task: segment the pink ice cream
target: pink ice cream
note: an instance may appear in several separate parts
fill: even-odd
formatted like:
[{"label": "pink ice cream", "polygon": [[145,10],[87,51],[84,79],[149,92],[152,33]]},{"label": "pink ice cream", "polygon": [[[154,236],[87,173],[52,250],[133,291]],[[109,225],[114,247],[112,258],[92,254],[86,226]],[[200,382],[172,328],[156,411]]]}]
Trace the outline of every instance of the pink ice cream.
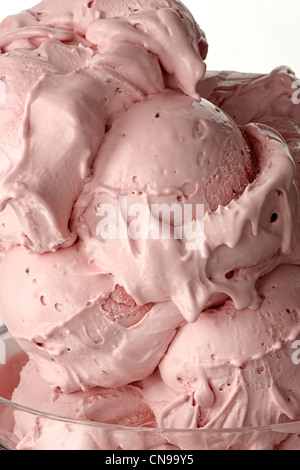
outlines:
[{"label": "pink ice cream", "polygon": [[295,74],[284,66],[267,75],[207,71],[204,62],[208,48],[205,35],[183,4],[174,0],[91,0],[46,0],[31,9],[5,19],[0,26],[1,86],[5,99],[0,100],[0,249],[3,259],[0,266],[0,312],[11,334],[29,358],[12,398],[17,404],[70,419],[121,426],[164,428],[165,432],[120,432],[93,426],[83,428],[18,411],[11,412],[10,419],[18,449],[276,449],[297,445],[287,431],[211,434],[200,431],[285,424],[300,419],[299,372],[292,359],[294,342],[300,340],[299,262],[300,258],[299,203],[299,108],[293,103]]},{"label": "pink ice cream", "polygon": [[[96,155],[105,133],[106,126],[132,103],[143,100],[148,94],[157,93],[164,89],[164,73],[173,77],[177,86],[192,96],[197,97],[195,89],[197,82],[204,76],[205,68],[199,49],[205,57],[206,38],[184,6],[175,1],[137,2],[130,8],[122,2],[111,2],[74,0],[65,2],[46,1],[18,15],[6,18],[0,26],[1,70],[6,89],[6,101],[2,103],[0,184],[1,188],[1,239],[11,244],[22,244],[40,253],[71,245],[76,238],[76,233],[71,232],[68,225],[73,205],[90,173]],[[184,58],[184,62],[176,60],[178,52]]]},{"label": "pink ice cream", "polygon": [[[263,300],[260,308],[254,312],[247,309],[236,312],[231,301],[214,310],[208,310],[202,314],[196,324],[187,324],[181,328],[159,368],[163,382],[169,387],[177,392],[176,398],[161,408],[157,414],[159,426],[167,428],[179,428],[183,421],[188,428],[211,429],[253,427],[270,423],[275,424],[297,419],[300,413],[299,379],[300,367],[292,362],[292,357],[295,352],[294,344],[300,337],[299,294],[299,266],[283,265],[258,282],[258,290]],[[265,440],[257,439],[255,434],[246,439],[239,436],[236,442],[226,442],[226,437],[214,446],[237,448],[271,449],[283,439],[282,435],[271,435],[266,435]],[[199,439],[191,442],[187,439],[183,446],[201,447],[205,443]]]},{"label": "pink ice cream", "polygon": [[[158,435],[148,433],[142,438],[140,433],[133,431],[129,437],[126,432],[122,432],[121,427],[156,427],[155,418],[151,409],[144,399],[140,387],[132,385],[116,389],[101,388],[97,387],[85,392],[79,392],[71,394],[64,394],[57,390],[52,390],[47,383],[41,378],[34,362],[28,362],[23,371],[19,387],[12,396],[12,400],[19,404],[51,415],[64,417],[83,422],[88,420],[91,424],[104,423],[102,428],[77,426],[71,422],[65,423],[44,417],[34,416],[28,418],[28,414],[21,411],[14,412],[15,427],[14,432],[19,440],[18,450],[99,450],[108,449],[131,450],[143,447],[148,448],[165,445],[166,441]],[[120,429],[110,429],[104,424],[120,426]],[[35,384],[34,390],[31,383]]]},{"label": "pink ice cream", "polygon": [[[156,301],[166,301],[171,298],[187,321],[196,321],[204,308],[230,296],[234,301],[237,308],[256,307],[260,304],[254,284],[261,275],[276,267],[295,247],[295,218],[298,208],[298,196],[295,181],[295,167],[286,144],[276,132],[265,126],[250,124],[239,129],[226,115],[203,98],[199,103],[177,93],[168,91],[151,97],[135,105],[114,121],[112,128],[107,134],[95,162],[93,177],[85,186],[76,203],[71,224],[83,240],[90,260],[112,272],[138,304]],[[120,199],[126,197],[127,206],[138,204],[147,207],[150,228],[153,204],[182,204],[204,205],[204,240],[195,248],[189,248],[188,240],[173,236],[166,240],[153,238],[149,230],[141,239],[133,240],[126,228],[125,236],[101,240],[97,234],[97,210],[104,204],[112,204],[120,218]],[[175,220],[172,228],[185,225],[182,219]],[[194,223],[197,216],[194,212],[191,219]]]},{"label": "pink ice cream", "polygon": [[[83,252],[81,244],[76,244],[72,247],[41,255],[32,254],[22,247],[16,247],[7,253],[2,263],[0,279],[1,288],[0,299],[2,317],[10,332],[27,354],[36,361],[42,376],[54,388],[58,387],[65,392],[88,389],[95,386],[110,387],[122,386],[149,376],[153,372],[164,355],[178,328],[183,322],[182,317],[172,302],[154,303],[138,306],[133,300],[111,275],[100,273],[94,264],[89,264]],[[13,295],[17,289],[18,295]]]},{"label": "pink ice cream", "polygon": [[[300,181],[300,150],[299,146],[300,130],[300,115],[299,98],[299,82],[290,67],[282,66],[277,68],[267,75],[251,74],[232,72],[208,72],[204,80],[199,83],[197,89],[200,94],[214,104],[221,107],[237,124],[242,126],[254,121],[270,126],[278,132],[284,139],[296,164],[298,188]],[[300,243],[299,218],[297,218],[297,246],[289,260],[298,264],[300,259]]]}]

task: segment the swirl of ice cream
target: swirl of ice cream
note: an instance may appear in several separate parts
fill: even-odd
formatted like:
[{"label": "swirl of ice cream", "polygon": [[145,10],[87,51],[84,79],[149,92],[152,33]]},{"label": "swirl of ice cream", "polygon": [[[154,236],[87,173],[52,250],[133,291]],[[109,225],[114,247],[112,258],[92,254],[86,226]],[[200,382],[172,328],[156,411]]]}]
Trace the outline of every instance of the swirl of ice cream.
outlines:
[{"label": "swirl of ice cream", "polygon": [[[197,323],[184,325],[179,331],[159,367],[163,382],[175,392],[177,396],[168,402],[161,401],[160,407],[156,408],[156,415],[159,426],[167,428],[212,429],[231,429],[261,426],[286,422],[297,419],[300,413],[299,388],[299,366],[293,361],[294,341],[299,340],[300,331],[299,296],[299,266],[282,265],[258,282],[258,290],[262,298],[262,306],[254,312],[248,309],[236,311],[231,301],[216,309],[208,310],[201,315]],[[264,433],[237,434],[235,438],[225,434],[210,442],[210,449],[271,449],[285,438],[284,433]],[[205,448],[207,436],[200,435],[188,436],[179,444],[185,448]]]},{"label": "swirl of ice cream", "polygon": [[294,99],[299,95],[295,86],[297,79],[294,72],[288,67],[284,66],[280,66],[273,70],[268,74],[257,74],[226,71],[222,72],[207,72],[205,77],[197,86],[197,91],[205,98],[216,105],[220,107],[240,126],[245,125],[251,122],[258,122],[269,125],[281,133],[287,142],[296,136],[291,130],[299,121],[300,115],[299,107],[295,105]]},{"label": "swirl of ice cream", "polygon": [[[14,433],[18,441],[17,450],[104,450],[115,449],[124,450],[145,449],[162,447],[167,444],[163,436],[153,433],[147,433],[122,431],[122,427],[155,427],[156,423],[152,410],[143,398],[142,391],[138,385],[130,385],[114,389],[96,387],[86,392],[81,391],[70,394],[64,394],[57,390],[52,390],[47,383],[41,377],[34,361],[29,361],[22,371],[20,383],[13,394],[12,400],[19,405],[39,411],[48,415],[63,417],[71,422],[52,419],[42,416],[37,416],[21,411],[13,412],[14,428]],[[85,423],[85,425],[74,424],[73,420]],[[97,427],[95,423],[104,423]]]},{"label": "swirl of ice cream", "polygon": [[40,255],[34,254],[23,247],[15,247],[7,253],[0,267],[0,304],[1,316],[13,336],[27,354],[36,361],[42,377],[54,388],[58,387],[66,393],[97,386],[108,387],[118,387],[144,378],[152,373],[164,355],[178,328],[183,322],[182,317],[173,302],[153,303],[139,306],[116,281],[111,275],[100,273],[98,267],[88,263],[81,244],[77,243],[71,247]]},{"label": "swirl of ice cream", "polygon": [[[174,301],[186,321],[196,321],[204,307],[219,303],[229,296],[234,300],[236,308],[257,308],[260,302],[255,286],[257,279],[277,266],[295,246],[295,218],[298,208],[298,195],[295,180],[295,166],[286,144],[276,132],[265,126],[252,124],[239,129],[229,117],[206,100],[195,101],[174,91],[166,91],[134,105],[126,113],[115,120],[96,158],[92,177],[86,185],[76,203],[71,224],[84,242],[89,258],[109,271],[135,300],[140,305],[150,302]],[[102,206],[113,207],[120,220],[115,236],[99,237],[97,215]],[[174,209],[174,221],[169,210],[169,236],[153,237],[152,225],[154,205]],[[147,226],[140,237],[132,237],[130,231],[130,207],[136,205],[146,208]],[[203,239],[190,247],[191,238],[187,228],[197,237],[198,223],[203,217]],[[192,212],[187,220],[183,215],[187,205],[192,207]],[[198,216],[197,209],[202,204],[205,214]],[[158,211],[156,221],[161,217]]]},{"label": "swirl of ice cream", "polygon": [[[9,245],[22,244],[37,252],[42,253],[73,244],[77,234],[70,232],[69,223],[73,205],[90,173],[95,158],[110,123],[133,103],[144,99],[148,94],[159,93],[165,89],[165,76],[172,76],[177,87],[194,96],[198,96],[194,89],[206,71],[200,52],[205,56],[206,38],[187,10],[177,1],[133,2],[131,8],[119,1],[108,2],[104,0],[92,2],[81,0],[63,2],[44,1],[31,9],[6,19],[0,24],[0,46],[1,82],[5,90],[5,99],[1,101],[0,178],[1,240]],[[182,53],[183,60],[178,60],[178,52]]]},{"label": "swirl of ice cream", "polygon": [[[280,133],[287,144],[296,166],[297,171],[298,189],[300,182],[300,150],[299,146],[300,130],[299,81],[294,73],[289,67],[281,66],[264,75],[234,72],[209,72],[197,87],[198,92],[204,97],[216,105],[221,107],[238,125],[245,125],[251,122],[258,122],[271,127]],[[297,247],[287,259],[287,262],[300,264],[300,234],[299,219],[297,219]]]}]

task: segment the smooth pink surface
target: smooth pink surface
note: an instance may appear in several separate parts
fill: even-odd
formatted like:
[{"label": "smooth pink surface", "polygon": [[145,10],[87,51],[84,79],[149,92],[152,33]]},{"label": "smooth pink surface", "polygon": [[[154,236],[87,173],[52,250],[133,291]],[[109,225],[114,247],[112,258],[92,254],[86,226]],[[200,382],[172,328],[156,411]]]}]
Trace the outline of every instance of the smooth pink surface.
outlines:
[{"label": "smooth pink surface", "polygon": [[[236,311],[230,301],[217,309],[208,310],[202,314],[196,324],[186,324],[178,332],[159,368],[163,382],[177,393],[176,398],[163,406],[157,413],[158,426],[168,428],[178,428],[184,423],[187,428],[218,429],[251,426],[262,426],[267,423],[275,424],[297,419],[300,414],[300,397],[299,390],[300,368],[291,361],[294,353],[293,342],[300,339],[300,311],[299,266],[282,265],[258,282],[258,290],[263,300],[260,308],[254,312],[248,309]],[[282,435],[269,433],[264,436],[249,435],[249,439],[240,436],[229,444],[236,448],[271,449],[283,439]],[[197,446],[197,439],[187,438],[184,445]],[[225,437],[221,445],[227,445]],[[199,438],[198,445],[204,445]],[[219,447],[220,443],[215,442],[214,446]]]},{"label": "smooth pink surface", "polygon": [[[1,285],[0,298],[2,317],[14,338],[38,365],[42,375],[54,388],[59,387],[66,393],[97,386],[117,387],[145,378],[153,372],[164,355],[178,328],[183,322],[182,317],[172,302],[154,303],[138,306],[110,274],[101,274],[94,264],[89,264],[79,243],[72,247],[41,255],[32,254],[21,247],[16,247],[6,255],[1,266],[0,281]],[[19,295],[13,295],[16,289]]]},{"label": "smooth pink surface", "polygon": [[[272,71],[267,75],[250,74],[226,71],[222,72],[208,72],[204,80],[199,83],[197,89],[200,94],[217,106],[221,106],[225,113],[233,118],[237,124],[242,126],[254,121],[270,126],[280,134],[287,144],[296,166],[298,189],[300,181],[300,173],[299,169],[300,161],[299,143],[300,133],[300,107],[294,102],[299,96],[297,78],[294,73],[289,67],[281,66]],[[299,227],[299,216],[296,220],[297,230],[297,246],[288,260],[299,265],[300,258]]]},{"label": "smooth pink surface", "polygon": [[[177,1],[137,2],[130,8],[124,2],[94,2],[89,9],[90,2],[77,0],[65,2],[50,1],[42,2],[34,8],[7,19],[0,25],[1,71],[6,87],[6,101],[1,106],[1,150],[0,178],[2,219],[0,236],[3,240],[28,246],[33,250],[40,253],[71,245],[76,238],[76,233],[71,233],[68,224],[73,205],[85,182],[90,176],[90,171],[108,124],[134,102],[143,100],[148,94],[157,93],[164,89],[164,73],[174,78],[176,85],[192,96],[198,97],[195,88],[198,81],[205,74],[205,66],[199,52],[199,44],[206,44],[204,35],[185,8]],[[183,58],[183,62],[178,61],[178,52]]]},{"label": "smooth pink surface", "polygon": [[[207,51],[206,37],[182,3],[174,0],[129,1],[45,0],[33,8],[4,20],[0,26],[0,63],[5,99],[0,104],[0,249],[3,260],[0,266],[0,311],[10,332],[30,358],[13,398],[23,404],[71,417],[122,424],[150,425],[186,429],[256,426],[299,419],[298,369],[291,360],[291,343],[299,337],[299,262],[300,258],[299,203],[299,106],[293,104],[295,74],[283,66],[266,75],[206,71],[204,62]],[[21,448],[144,448],[152,447],[270,449],[290,446],[286,434],[255,434],[208,439],[179,434],[148,442],[114,434],[111,439],[82,430],[71,432],[65,425],[15,413],[15,431]],[[151,204],[204,204],[204,241],[194,250],[188,250],[187,239],[145,239],[134,240],[128,236],[105,241],[97,236],[99,204],[110,204],[117,209],[122,196],[131,204],[140,204],[150,213]],[[173,220],[170,231],[185,227],[182,221]],[[195,211],[189,225],[196,226]]]},{"label": "smooth pink surface", "polygon": [[[23,369],[19,388],[14,392],[12,400],[27,407],[37,409],[53,415],[84,421],[97,422],[113,425],[143,427],[156,427],[155,418],[149,405],[143,399],[141,387],[131,385],[117,389],[95,388],[86,392],[79,392],[67,395],[57,390],[51,390],[47,383],[41,379],[37,368],[34,362],[29,362]],[[15,426],[14,431],[20,441],[18,445],[18,450],[96,450],[107,449],[132,450],[142,446],[149,447],[161,446],[166,442],[161,436],[149,435],[142,438],[139,433],[134,432],[129,435],[123,431],[82,427],[45,418],[35,417],[21,411],[14,411]]]},{"label": "smooth pink surface", "polygon": [[[233,299],[237,308],[256,307],[260,304],[254,284],[259,277],[278,265],[295,247],[295,218],[298,208],[295,167],[287,146],[276,132],[264,126],[250,124],[239,129],[228,117],[206,101],[194,102],[189,98],[170,91],[151,97],[130,108],[128,112],[116,119],[106,137],[95,161],[93,178],[86,185],[76,203],[71,222],[84,242],[89,258],[114,274],[130,295],[140,304],[156,301],[166,301],[171,298],[187,321],[196,321],[203,309],[228,295]],[[102,241],[96,236],[98,219],[94,214],[101,203],[112,204],[118,212],[119,197],[128,196],[129,204],[143,204],[150,215],[151,204],[173,204],[181,200],[186,204],[205,204],[204,241],[198,250],[189,251],[182,240],[176,240],[174,236],[169,240],[152,240],[150,233],[144,239],[136,241],[128,237]],[[275,224],[270,223],[273,212],[279,216]]]}]

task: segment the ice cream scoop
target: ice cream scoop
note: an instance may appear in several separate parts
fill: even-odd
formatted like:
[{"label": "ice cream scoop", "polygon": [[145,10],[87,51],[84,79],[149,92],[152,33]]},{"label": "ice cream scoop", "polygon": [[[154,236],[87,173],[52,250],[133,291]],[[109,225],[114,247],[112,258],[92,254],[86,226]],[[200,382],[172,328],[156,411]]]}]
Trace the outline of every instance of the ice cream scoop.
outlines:
[{"label": "ice cream scoop", "polygon": [[182,316],[172,302],[152,303],[140,306],[133,300],[111,275],[102,273],[93,264],[89,264],[82,248],[82,244],[78,243],[71,247],[42,255],[36,255],[22,247],[16,247],[7,253],[0,267],[1,271],[0,307],[2,319],[15,339],[26,353],[35,360],[40,370],[41,375],[53,388],[58,387],[66,393],[97,386],[108,387],[118,387],[144,378],[153,372],[164,355],[176,332],[177,327],[183,322]]},{"label": "ice cream scoop", "polygon": [[[177,334],[159,367],[163,382],[177,393],[177,397],[166,404],[156,413],[159,427],[178,428],[184,423],[187,428],[216,429],[224,428],[231,429],[281,423],[296,419],[299,415],[299,366],[295,358],[295,341],[299,340],[300,331],[299,312],[299,266],[282,265],[258,282],[257,288],[262,299],[261,307],[255,311],[247,309],[236,311],[231,301],[214,310],[208,310],[201,315],[197,323],[184,325]],[[236,439],[228,438],[225,433],[219,442],[210,442],[211,448],[267,449],[271,449],[287,437],[279,433],[254,434],[247,436],[237,435]],[[201,435],[191,441],[186,440],[184,446],[205,446],[205,435],[202,442]]]},{"label": "ice cream scoop", "polygon": [[[287,144],[295,163],[298,187],[300,182],[300,153],[299,149],[300,127],[300,105],[299,95],[300,84],[295,74],[289,67],[282,66],[275,69],[268,74],[256,74],[233,72],[209,72],[197,87],[198,93],[219,107],[239,125],[245,125],[254,121],[271,127],[279,133]],[[299,223],[297,217],[297,243],[296,248],[291,255],[287,258],[287,262],[299,264],[300,256],[300,245],[299,240],[300,236]]]},{"label": "ice cream scoop", "polygon": [[[298,439],[288,434],[298,432],[294,420],[299,420],[300,298],[299,162],[300,83],[288,67],[279,67],[268,75],[206,71],[205,60],[208,48],[205,35],[183,4],[175,0],[44,0],[34,7],[5,19],[0,25],[0,312],[9,332],[29,358],[12,397],[13,403],[1,414],[0,435],[21,449],[67,449],[250,450],[283,449],[298,445]],[[10,393],[18,362],[6,364],[2,378],[12,366],[16,368],[3,392]]]},{"label": "ice cream scoop", "polygon": [[[76,392],[72,394],[64,394],[57,390],[51,390],[47,382],[42,379],[34,362],[30,360],[22,371],[20,383],[14,392],[12,400],[19,405],[46,413],[47,416],[31,415],[27,412],[15,411],[14,416],[15,423],[14,432],[19,441],[17,450],[101,450],[115,449],[124,450],[145,449],[166,444],[164,437],[157,434],[124,431],[121,427],[156,427],[155,418],[150,407],[143,398],[141,389],[137,384],[115,389],[94,388],[86,392]],[[72,423],[72,420],[81,421],[83,425]],[[46,417],[52,414],[52,419]],[[56,421],[55,416],[61,417]],[[61,419],[65,417],[65,422]]]},{"label": "ice cream scoop", "polygon": [[[206,71],[200,52],[201,44],[206,45],[205,36],[186,9],[177,1],[137,2],[137,11],[120,1],[86,2],[81,0],[73,2],[46,1],[18,15],[9,17],[0,24],[1,82],[5,88],[5,99],[1,101],[0,183],[1,239],[11,245],[22,244],[39,253],[54,251],[59,247],[72,245],[76,239],[76,233],[70,233],[69,222],[73,205],[90,173],[94,159],[102,142],[106,129],[114,118],[126,110],[128,106],[150,94],[162,91],[165,87],[164,74],[173,76],[176,86],[197,97],[195,87]],[[178,59],[176,43],[181,45],[182,61]]]},{"label": "ice cream scoop", "polygon": [[299,84],[295,74],[288,66],[280,66],[273,70],[268,74],[259,74],[235,72],[231,71],[207,72],[205,78],[198,83],[197,88],[199,94],[221,108],[240,126],[248,124],[250,122],[257,122],[268,125],[278,130],[287,141],[291,140],[295,135],[291,132],[293,123],[299,122],[299,108],[296,103],[299,97]]},{"label": "ice cream scoop", "polygon": [[[225,114],[205,99],[198,102],[175,91],[166,91],[136,104],[116,120],[107,134],[95,161],[93,176],[85,186],[75,205],[71,224],[84,242],[89,258],[111,272],[138,304],[151,302],[173,300],[186,321],[196,321],[203,309],[209,305],[216,304],[228,296],[234,300],[236,308],[258,307],[259,301],[255,288],[256,280],[281,262],[285,254],[291,252],[295,244],[295,221],[298,205],[298,197],[295,179],[295,166],[286,144],[276,132],[265,126],[253,124],[240,128]],[[99,214],[105,215],[110,207],[115,215],[107,223],[107,232],[114,224],[118,228],[107,235],[98,232]],[[167,234],[153,234],[153,221],[161,222],[170,229]],[[131,234],[132,224],[140,225],[140,233]],[[138,210],[144,213],[142,217],[137,217]]]}]

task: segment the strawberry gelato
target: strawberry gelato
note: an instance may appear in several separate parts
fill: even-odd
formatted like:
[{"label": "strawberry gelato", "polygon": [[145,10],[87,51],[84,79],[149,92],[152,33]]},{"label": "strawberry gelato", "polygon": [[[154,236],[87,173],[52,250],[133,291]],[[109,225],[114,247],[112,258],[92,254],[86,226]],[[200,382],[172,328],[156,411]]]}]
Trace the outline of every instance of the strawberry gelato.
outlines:
[{"label": "strawberry gelato", "polygon": [[0,25],[0,49],[1,77],[5,98],[0,103],[0,251],[0,309],[2,321],[27,359],[15,388],[3,372],[0,379],[10,384],[13,407],[0,412],[0,440],[10,435],[10,447],[26,450],[160,450],[267,450],[299,448],[297,422],[300,418],[299,367],[295,360],[295,346],[300,340],[300,229],[299,218],[300,108],[295,103],[295,74],[287,67],[279,67],[268,75],[222,71],[207,71],[204,61],[208,51],[207,38],[185,6],[177,0],[66,0],[45,0],[34,7],[4,19]]}]

